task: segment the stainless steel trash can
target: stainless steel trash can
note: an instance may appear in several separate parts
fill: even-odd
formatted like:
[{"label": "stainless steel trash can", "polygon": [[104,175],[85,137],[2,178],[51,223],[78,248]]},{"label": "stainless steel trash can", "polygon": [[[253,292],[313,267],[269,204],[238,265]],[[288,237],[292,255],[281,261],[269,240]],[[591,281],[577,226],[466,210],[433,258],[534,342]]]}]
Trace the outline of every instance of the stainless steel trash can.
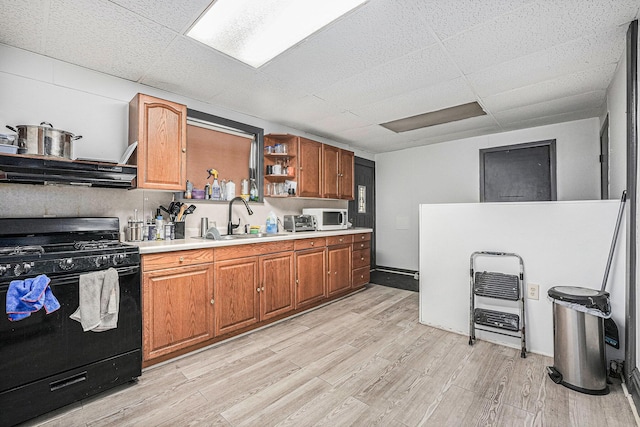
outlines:
[{"label": "stainless steel trash can", "polygon": [[553,301],[554,349],[554,366],[549,368],[549,374],[552,380],[574,390],[589,394],[601,395],[609,393],[607,382],[604,331],[604,317],[610,316],[609,294],[602,291],[579,287],[559,286],[549,289],[548,294]]}]

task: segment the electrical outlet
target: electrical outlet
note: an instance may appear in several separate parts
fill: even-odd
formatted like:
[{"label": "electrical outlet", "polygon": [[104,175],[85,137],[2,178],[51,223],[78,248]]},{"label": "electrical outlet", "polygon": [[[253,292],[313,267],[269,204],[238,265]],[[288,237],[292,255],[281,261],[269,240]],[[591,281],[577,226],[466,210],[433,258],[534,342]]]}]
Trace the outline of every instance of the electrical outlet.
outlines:
[{"label": "electrical outlet", "polygon": [[533,284],[529,283],[527,287],[527,295],[528,299],[535,300],[539,300],[539,285],[537,284]]}]

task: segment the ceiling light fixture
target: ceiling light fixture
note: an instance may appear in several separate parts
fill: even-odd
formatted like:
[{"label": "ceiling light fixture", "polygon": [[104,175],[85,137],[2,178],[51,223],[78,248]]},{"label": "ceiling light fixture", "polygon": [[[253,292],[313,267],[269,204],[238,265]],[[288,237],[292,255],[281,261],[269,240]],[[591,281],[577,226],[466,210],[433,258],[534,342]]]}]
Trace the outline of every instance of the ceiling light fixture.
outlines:
[{"label": "ceiling light fixture", "polygon": [[259,67],[343,15],[365,2],[365,0],[216,0],[188,31],[186,35],[247,64],[255,68]]},{"label": "ceiling light fixture", "polygon": [[396,120],[380,124],[382,126],[397,133],[399,133],[422,128],[432,126],[479,116],[487,114],[477,102],[472,102],[466,104],[460,105],[418,115]]}]

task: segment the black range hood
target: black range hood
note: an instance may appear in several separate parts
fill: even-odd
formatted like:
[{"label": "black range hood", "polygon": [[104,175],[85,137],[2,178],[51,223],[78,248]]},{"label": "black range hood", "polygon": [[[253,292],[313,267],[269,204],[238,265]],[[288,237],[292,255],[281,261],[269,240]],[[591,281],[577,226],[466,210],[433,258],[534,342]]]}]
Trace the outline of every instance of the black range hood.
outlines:
[{"label": "black range hood", "polygon": [[132,188],[132,182],[137,174],[137,166],[121,165],[110,163],[93,162],[85,161],[76,161],[40,156],[14,155],[0,155],[0,183],[55,184],[62,184],[109,188]]}]

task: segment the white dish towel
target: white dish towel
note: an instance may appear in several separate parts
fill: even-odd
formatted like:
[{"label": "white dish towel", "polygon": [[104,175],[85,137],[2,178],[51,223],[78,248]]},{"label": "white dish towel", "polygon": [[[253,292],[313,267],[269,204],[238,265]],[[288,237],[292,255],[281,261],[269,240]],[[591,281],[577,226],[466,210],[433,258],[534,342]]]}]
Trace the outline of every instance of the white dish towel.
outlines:
[{"label": "white dish towel", "polygon": [[99,332],[117,328],[120,296],[118,273],[113,267],[106,270],[83,274],[79,277],[79,307],[69,318],[80,322],[84,331],[90,331]]}]

